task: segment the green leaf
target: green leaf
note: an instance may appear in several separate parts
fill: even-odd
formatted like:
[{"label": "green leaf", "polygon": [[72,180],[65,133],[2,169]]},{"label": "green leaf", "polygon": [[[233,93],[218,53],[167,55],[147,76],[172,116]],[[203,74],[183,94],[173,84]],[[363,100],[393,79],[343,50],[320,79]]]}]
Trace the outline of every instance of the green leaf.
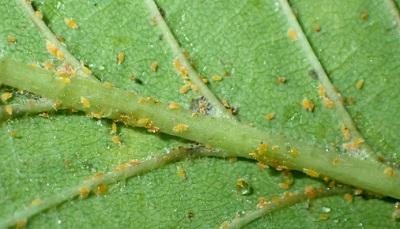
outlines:
[{"label": "green leaf", "polygon": [[[285,134],[297,139],[331,147],[341,148],[344,142],[340,127],[343,120],[336,110],[325,108],[318,94],[319,81],[310,72],[315,68],[301,42],[291,40],[287,30],[294,27],[279,1],[164,1],[157,2],[163,10],[166,21],[182,47],[189,52],[191,62],[200,74],[209,78],[229,72],[220,82],[211,81],[209,86],[215,95],[240,109],[237,117],[240,122],[253,124],[262,130]],[[29,226],[34,228],[53,227],[109,227],[217,228],[221,223],[256,207],[259,196],[271,197],[284,191],[277,185],[283,180],[282,175],[274,170],[260,171],[254,162],[244,160],[232,161],[213,158],[204,158],[170,164],[160,169],[113,185],[104,196],[92,196],[86,200],[74,199],[40,214],[29,220]],[[399,162],[400,143],[397,139],[400,122],[395,115],[400,109],[397,92],[400,85],[399,70],[399,21],[397,9],[390,8],[392,1],[298,1],[289,2],[319,62],[336,88],[346,98],[353,97],[354,103],[345,106],[366,141],[376,153],[397,167]],[[49,119],[35,116],[16,119],[0,124],[0,193],[1,197],[0,220],[29,205],[34,198],[44,199],[78,184],[95,173],[110,171],[118,165],[131,159],[145,159],[152,155],[159,155],[186,142],[170,136],[150,134],[140,129],[120,126],[121,147],[111,141],[111,122],[106,120],[96,121],[79,114],[65,113],[52,114]],[[45,22],[55,34],[63,36],[68,49],[76,58],[86,63],[100,80],[111,82],[117,87],[156,97],[164,102],[175,101],[190,109],[191,100],[200,97],[195,93],[181,94],[178,89],[184,84],[173,67],[174,56],[157,28],[152,26],[144,1],[34,1],[34,6],[43,12]],[[248,225],[252,228],[281,228],[288,225],[301,228],[395,227],[399,224],[391,220],[394,200],[366,199],[356,196],[352,204],[336,196],[296,205],[282,210]],[[7,57],[27,63],[42,63],[52,57],[46,52],[45,39],[15,2],[0,2],[0,57]],[[291,190],[302,190],[305,186],[322,183],[295,172],[295,182]],[[245,178],[254,190],[249,196],[236,191],[237,178]],[[304,98],[312,100],[316,106],[314,112],[308,112],[301,106]],[[80,29],[73,30],[65,25],[64,18],[74,18]],[[328,220],[322,222],[319,217],[323,207],[331,209]],[[19,95],[15,92],[11,102],[17,102],[33,96],[28,94]],[[126,57],[124,64],[117,65],[117,54],[123,50]],[[187,179],[178,176],[177,167],[184,168]],[[287,82],[281,85],[276,82],[278,76],[286,76]],[[263,117],[273,111],[276,117],[270,122]],[[355,88],[356,81],[363,79],[365,83],[362,89]],[[7,42],[8,34],[17,38],[15,45]],[[157,72],[152,72],[150,66],[154,61],[159,64]],[[133,75],[144,83],[137,84],[129,78]],[[18,138],[10,136],[9,131],[16,131]]]}]

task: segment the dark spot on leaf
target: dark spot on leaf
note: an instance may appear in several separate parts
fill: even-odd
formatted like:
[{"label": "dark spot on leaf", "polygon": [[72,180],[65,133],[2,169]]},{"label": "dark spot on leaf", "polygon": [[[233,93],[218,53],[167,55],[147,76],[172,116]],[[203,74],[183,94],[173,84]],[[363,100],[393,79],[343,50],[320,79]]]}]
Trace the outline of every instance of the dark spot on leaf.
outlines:
[{"label": "dark spot on leaf", "polygon": [[191,220],[195,217],[195,215],[192,209],[189,209],[187,213],[187,217],[190,221]]},{"label": "dark spot on leaf", "polygon": [[135,76],[136,75],[131,75],[130,78],[130,80],[134,81],[136,84],[142,85],[143,83],[143,81]]},{"label": "dark spot on leaf", "polygon": [[317,80],[318,79],[318,75],[314,69],[310,69],[312,70],[309,70],[308,74],[312,79]]},{"label": "dark spot on leaf", "polygon": [[362,11],[360,14],[360,19],[365,21],[369,19],[369,15],[368,11]]},{"label": "dark spot on leaf", "polygon": [[243,178],[239,178],[236,182],[236,188],[238,193],[242,195],[251,195],[253,193],[253,189],[251,185],[247,180]]}]

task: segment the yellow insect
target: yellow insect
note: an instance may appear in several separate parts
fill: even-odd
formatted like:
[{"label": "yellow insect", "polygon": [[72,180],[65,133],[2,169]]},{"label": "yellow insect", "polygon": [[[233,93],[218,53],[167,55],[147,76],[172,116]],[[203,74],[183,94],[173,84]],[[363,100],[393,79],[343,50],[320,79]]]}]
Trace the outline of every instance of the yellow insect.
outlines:
[{"label": "yellow insect", "polygon": [[60,60],[64,60],[64,53],[52,43],[49,41],[46,42],[46,47],[49,53],[53,56]]},{"label": "yellow insect", "polygon": [[334,103],[332,100],[326,97],[325,98],[324,96],[323,101],[325,107],[330,109],[334,107],[335,104]]},{"label": "yellow insect", "polygon": [[215,75],[210,78],[214,81],[222,81],[223,78],[222,77],[218,75]]},{"label": "yellow insect", "polygon": [[113,122],[111,128],[111,133],[113,134],[117,133],[117,126],[116,122]]},{"label": "yellow insect", "polygon": [[108,188],[106,184],[101,184],[97,185],[97,186],[95,191],[97,195],[105,194],[106,193]]},{"label": "yellow insect", "polygon": [[325,87],[321,84],[319,84],[318,90],[319,96],[324,97],[326,96],[326,91]]},{"label": "yellow insect", "polygon": [[80,97],[80,101],[84,108],[89,108],[91,104],[90,105],[90,101],[86,98],[82,96]]},{"label": "yellow insect", "polygon": [[58,76],[66,78],[70,78],[76,75],[76,70],[69,64],[63,63],[62,65],[57,67],[55,74]]},{"label": "yellow insect", "polygon": [[321,221],[325,221],[329,219],[329,214],[325,213],[320,213],[319,218]]},{"label": "yellow insect", "polygon": [[10,44],[15,44],[17,40],[17,38],[13,35],[8,35],[7,38],[7,42]]},{"label": "yellow insect", "polygon": [[4,108],[5,112],[9,115],[11,116],[13,114],[13,110],[11,105],[6,105]]},{"label": "yellow insect", "polygon": [[308,175],[315,178],[318,178],[320,175],[318,172],[312,169],[303,168],[303,172]]},{"label": "yellow insect", "polygon": [[43,13],[41,11],[37,10],[36,12],[35,10],[35,16],[39,18],[39,19],[43,19]]},{"label": "yellow insect", "polygon": [[356,188],[354,191],[354,195],[358,196],[362,194],[363,192],[363,190],[359,188]]},{"label": "yellow insect", "polygon": [[183,79],[187,79],[188,78],[188,74],[189,74],[187,69],[183,66],[179,60],[180,59],[175,59],[174,61],[174,65],[175,69],[179,72]]},{"label": "yellow insect", "polygon": [[360,148],[361,144],[362,144],[364,143],[364,139],[363,139],[359,137],[356,138],[351,141],[351,142],[344,144],[344,148],[348,150],[356,150]]},{"label": "yellow insect", "polygon": [[388,167],[384,169],[384,174],[385,174],[392,177],[396,175],[396,174],[395,170],[391,167]]},{"label": "yellow insect", "polygon": [[361,79],[356,82],[355,87],[360,90],[361,89],[362,89],[364,85],[364,81],[365,80]]},{"label": "yellow insect", "polygon": [[268,203],[268,201],[265,197],[261,197],[258,199],[257,208],[265,208]]},{"label": "yellow insect", "polygon": [[178,124],[174,126],[172,130],[174,131],[172,132],[178,133],[182,133],[187,131],[189,127],[188,125],[184,124]]},{"label": "yellow insect", "polygon": [[295,32],[293,28],[289,28],[287,34],[288,32],[288,37],[293,41],[297,40],[297,34],[296,30]]},{"label": "yellow insect", "polygon": [[265,119],[270,121],[274,119],[275,117],[275,112],[273,112],[266,114],[264,117]]},{"label": "yellow insect", "polygon": [[256,150],[252,152],[249,153],[249,157],[250,156],[260,162],[264,162],[267,161],[268,157],[267,156],[268,148],[268,144],[264,143],[260,143],[262,144],[259,144]]},{"label": "yellow insect", "polygon": [[170,104],[169,102],[168,108],[172,110],[176,110],[181,108],[180,104],[179,104],[175,102],[171,102]]},{"label": "yellow insect", "polygon": [[109,81],[105,81],[103,84],[104,88],[111,89],[113,86],[114,85],[110,82]]},{"label": "yellow insect", "polygon": [[297,157],[300,153],[298,149],[296,148],[291,148],[289,151],[290,155],[293,157]]},{"label": "yellow insect", "polygon": [[279,78],[278,76],[276,80],[278,84],[285,84],[287,82],[287,78],[283,76],[279,76]]},{"label": "yellow insect", "polygon": [[10,132],[9,130],[9,135],[14,138],[18,137],[17,136],[17,132],[15,130],[11,130]]},{"label": "yellow insect", "polygon": [[78,29],[79,27],[77,23],[74,19],[70,18],[65,18],[64,21],[67,26],[72,29]]},{"label": "yellow insect", "polygon": [[121,144],[121,138],[117,135],[115,135],[111,137],[112,142],[116,144]]},{"label": "yellow insect", "polygon": [[91,69],[87,67],[82,63],[81,66],[82,70],[86,76],[88,76],[92,75],[92,73]]},{"label": "yellow insect", "polygon": [[186,179],[186,173],[184,169],[182,167],[178,166],[177,168],[178,172],[178,176],[182,178],[182,179]]},{"label": "yellow insect", "polygon": [[11,98],[12,98],[13,94],[9,92],[6,92],[4,93],[0,96],[2,101],[5,102]]},{"label": "yellow insect", "polygon": [[45,69],[48,70],[55,68],[54,67],[54,65],[52,61],[51,60],[47,60],[42,64]]},{"label": "yellow insect", "polygon": [[79,191],[79,195],[81,199],[84,199],[88,197],[90,193],[90,189],[88,187],[82,186],[84,187],[80,187]]},{"label": "yellow insect", "polygon": [[91,112],[87,114],[87,117],[93,118],[100,119],[103,117],[103,113],[101,112],[91,111]]},{"label": "yellow insect", "polygon": [[349,128],[344,124],[343,123],[340,127],[344,140],[348,141],[349,140],[351,139],[351,133]]},{"label": "yellow insect", "polygon": [[117,64],[120,65],[124,63],[125,59],[125,53],[123,52],[119,52],[117,55]]},{"label": "yellow insect", "polygon": [[150,67],[153,72],[156,72],[158,69],[158,63],[157,62],[153,62]]},{"label": "yellow insect", "polygon": [[40,199],[33,199],[31,203],[31,206],[37,206],[42,204],[44,202]]},{"label": "yellow insect", "polygon": [[268,165],[261,162],[257,162],[257,165],[260,170],[264,170],[270,167]]},{"label": "yellow insect", "polygon": [[313,112],[315,107],[314,103],[310,100],[306,98],[302,100],[303,107],[304,109],[310,112]]},{"label": "yellow insect", "polygon": [[182,86],[179,90],[179,93],[184,94],[185,94],[189,91],[191,87],[191,83],[186,83],[186,84]]}]

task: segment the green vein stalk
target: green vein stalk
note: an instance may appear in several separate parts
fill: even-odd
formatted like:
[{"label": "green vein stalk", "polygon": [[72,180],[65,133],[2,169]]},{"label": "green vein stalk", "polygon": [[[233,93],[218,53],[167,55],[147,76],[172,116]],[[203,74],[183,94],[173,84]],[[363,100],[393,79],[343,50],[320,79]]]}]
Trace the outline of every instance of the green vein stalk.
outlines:
[{"label": "green vein stalk", "polygon": [[[25,103],[21,104],[12,104],[3,106],[0,107],[0,122],[6,120],[10,119],[10,118],[22,116],[28,114],[36,114],[44,112],[51,112],[56,110],[53,107],[53,102],[48,100],[27,100]],[[7,106],[12,110],[12,114],[10,115],[7,111],[6,113],[6,108]]]},{"label": "green vein stalk", "polygon": [[102,184],[109,185],[125,179],[143,174],[162,167],[167,164],[181,160],[190,157],[218,156],[215,151],[197,147],[193,148],[185,148],[182,147],[172,150],[166,154],[155,157],[141,162],[135,161],[128,162],[120,169],[115,169],[114,171],[101,175],[96,175],[80,183],[79,185],[68,188],[48,198],[38,201],[38,204],[32,205],[16,212],[11,216],[0,220],[0,228],[5,228],[15,226],[19,222],[27,222],[27,220],[33,216],[50,208],[58,205],[76,197],[82,195],[82,189],[86,190],[84,194],[89,194],[89,192],[95,192],[97,187]]},{"label": "green vein stalk", "polygon": [[[328,96],[334,103],[336,113],[340,120],[350,131],[352,140],[359,138],[364,139],[362,135],[357,128],[353,120],[345,107],[341,101],[342,96],[340,94],[335,88],[324,69],[324,68],[316,55],[303,30],[296,16],[293,12],[291,7],[287,0],[279,0],[283,12],[286,16],[288,20],[288,23],[296,33],[296,38],[300,45],[306,57],[310,63],[313,69],[317,75],[319,80],[321,84],[325,89]],[[378,158],[370,146],[366,143],[364,143],[357,152],[363,157],[368,157],[376,159]]]},{"label": "green vein stalk", "polygon": [[165,21],[162,16],[156,4],[153,0],[146,0],[146,5],[147,5],[152,18],[154,19],[158,27],[162,33],[166,41],[172,50],[174,55],[188,72],[188,75],[193,84],[196,85],[200,93],[215,107],[217,112],[216,115],[217,116],[233,119],[234,117],[223,105],[219,100],[210,90],[204,83],[197,72],[193,68],[185,56],[182,50],[170,29]]},{"label": "green vein stalk", "polygon": [[[291,193],[280,197],[268,202],[264,207],[259,209],[248,212],[244,215],[221,225],[220,229],[237,229],[242,228],[252,222],[256,220],[265,216],[266,215],[278,210],[309,200],[309,196],[304,192],[294,192],[296,193]],[[326,197],[343,194],[347,192],[351,192],[351,189],[347,188],[340,188],[328,189],[324,188],[321,192],[315,192],[315,197],[312,199]]]},{"label": "green vein stalk", "polygon": [[42,69],[32,67],[9,60],[1,60],[0,65],[0,82],[15,88],[26,90],[61,103],[63,107],[71,108],[106,118],[120,121],[131,126],[145,127],[151,132],[160,131],[164,133],[194,141],[212,147],[221,149],[227,152],[226,156],[251,158],[250,153],[260,153],[259,157],[262,162],[276,166],[285,166],[291,169],[305,172],[316,177],[320,175],[327,176],[342,183],[354,186],[386,196],[400,199],[400,182],[399,171],[393,168],[389,168],[382,164],[375,161],[359,159],[333,150],[329,150],[325,146],[307,142],[303,142],[282,134],[274,133],[270,130],[266,132],[250,126],[239,123],[233,120],[192,114],[190,110],[170,110],[167,105],[150,98],[146,99],[127,91],[116,88],[111,88],[107,85],[82,77],[72,77],[69,83],[61,80],[50,72]]}]

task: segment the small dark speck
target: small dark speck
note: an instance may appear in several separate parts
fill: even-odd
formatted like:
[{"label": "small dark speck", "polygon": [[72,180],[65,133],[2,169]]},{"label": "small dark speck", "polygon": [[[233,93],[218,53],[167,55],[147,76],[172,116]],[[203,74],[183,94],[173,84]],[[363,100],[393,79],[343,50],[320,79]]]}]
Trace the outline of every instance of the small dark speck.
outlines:
[{"label": "small dark speck", "polygon": [[314,69],[310,69],[312,70],[309,70],[308,74],[312,79],[317,80],[318,79],[318,75]]},{"label": "small dark speck", "polygon": [[130,80],[131,80],[140,85],[144,84],[143,83],[143,81],[135,76],[133,74],[130,78]]},{"label": "small dark speck", "polygon": [[133,81],[135,81],[135,83],[142,85],[143,83],[143,81],[137,78]]},{"label": "small dark speck", "polygon": [[365,21],[369,19],[369,15],[368,11],[362,11],[360,14],[360,19]]},{"label": "small dark speck", "polygon": [[187,217],[190,221],[191,220],[193,219],[195,215],[193,211],[191,209],[190,210],[189,209],[187,213]]}]

